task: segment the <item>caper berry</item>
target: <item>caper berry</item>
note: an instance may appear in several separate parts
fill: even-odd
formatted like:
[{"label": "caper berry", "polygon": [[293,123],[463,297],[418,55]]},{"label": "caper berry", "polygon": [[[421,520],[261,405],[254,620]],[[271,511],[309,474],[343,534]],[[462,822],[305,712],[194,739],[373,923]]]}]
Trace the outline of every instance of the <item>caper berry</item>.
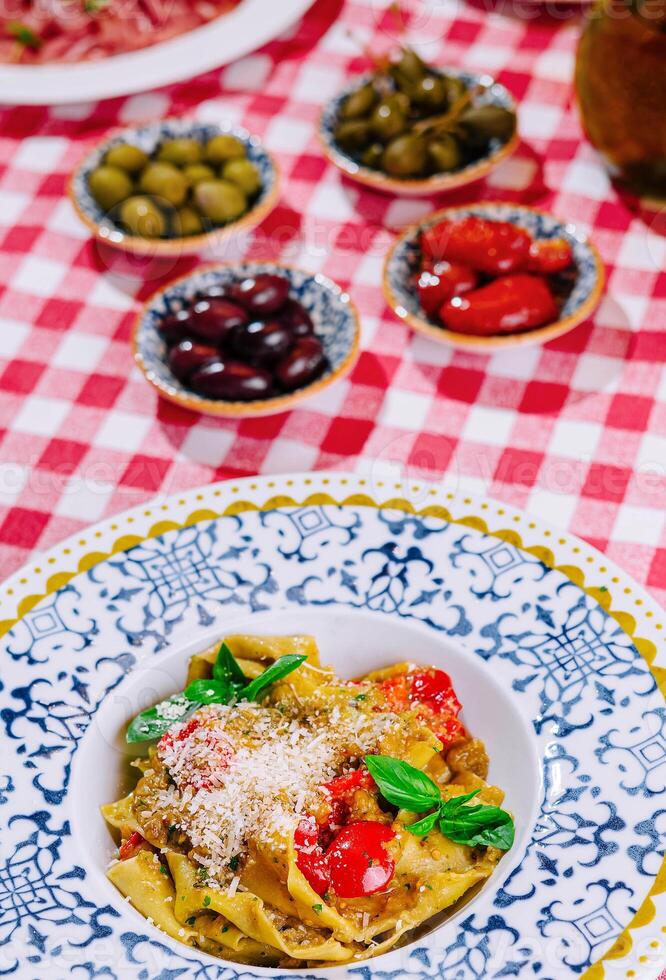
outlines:
[{"label": "caper berry", "polygon": [[109,211],[130,195],[133,189],[132,181],[126,172],[115,166],[103,165],[94,170],[90,175],[88,183],[91,194],[103,210]]},{"label": "caper berry", "polygon": [[248,197],[252,197],[260,191],[262,186],[261,178],[255,165],[250,161],[246,159],[234,159],[226,163],[222,170],[222,176],[224,179],[232,182],[240,187]]},{"label": "caper berry", "polygon": [[166,162],[155,162],[148,165],[141,175],[139,186],[143,192],[153,195],[177,207],[184,203],[188,190],[188,184],[184,174],[170,163]]},{"label": "caper berry", "polygon": [[459,168],[462,162],[462,156],[459,144],[454,135],[443,133],[428,144],[428,154],[432,168],[436,172],[440,173],[453,171]]},{"label": "caper berry", "polygon": [[194,201],[201,214],[216,224],[223,224],[237,219],[247,210],[247,198],[242,189],[232,182],[226,180],[203,181],[194,188]]},{"label": "caper berry", "polygon": [[512,136],[515,129],[515,114],[501,106],[489,105],[470,107],[461,114],[457,121],[457,126],[462,138],[469,147],[476,148],[484,148],[493,138],[505,143]]},{"label": "caper berry", "polygon": [[400,58],[396,66],[400,73],[412,82],[420,80],[428,71],[428,67],[415,51],[410,48],[404,48]]},{"label": "caper berry", "polygon": [[207,142],[204,153],[206,161],[215,166],[220,166],[229,160],[234,159],[242,158],[246,156],[245,146],[241,140],[234,136],[229,134],[220,134]]},{"label": "caper berry", "polygon": [[337,143],[344,149],[350,151],[360,150],[365,146],[370,138],[370,124],[365,120],[358,119],[341,122],[336,128],[334,133],[334,137]]},{"label": "caper berry", "polygon": [[182,167],[200,162],[202,158],[202,147],[200,142],[193,138],[178,138],[164,141],[160,147],[157,156],[158,161],[165,161],[174,164],[175,166]]},{"label": "caper berry", "polygon": [[376,142],[369,145],[362,153],[361,160],[364,166],[375,169],[379,169],[382,164],[382,160],[385,148],[382,143]]},{"label": "caper berry", "polygon": [[412,100],[418,105],[423,108],[433,110],[441,110],[445,108],[448,103],[448,99],[445,82],[439,77],[432,75],[427,75],[414,84],[410,93]]},{"label": "caper berry", "polygon": [[110,148],[105,157],[105,162],[107,165],[119,168],[131,174],[137,173],[147,165],[149,158],[147,154],[137,147],[130,144],[119,144]]},{"label": "caper berry", "polygon": [[144,196],[135,196],[127,198],[119,207],[119,217],[122,224],[131,234],[144,238],[161,238],[166,234],[167,226],[164,215],[151,198]]},{"label": "caper berry", "polygon": [[365,116],[370,112],[377,102],[378,96],[371,82],[354,91],[344,101],[340,110],[340,118],[345,120],[354,119]]},{"label": "caper berry", "polygon": [[381,142],[387,143],[394,138],[404,132],[407,122],[406,113],[393,101],[385,100],[378,105],[373,112],[370,119],[370,125],[373,136]]},{"label": "caper berry", "polygon": [[382,158],[382,166],[385,171],[392,176],[404,178],[411,178],[421,176],[427,164],[427,142],[423,137],[412,133],[406,133],[395,138],[387,145]]}]

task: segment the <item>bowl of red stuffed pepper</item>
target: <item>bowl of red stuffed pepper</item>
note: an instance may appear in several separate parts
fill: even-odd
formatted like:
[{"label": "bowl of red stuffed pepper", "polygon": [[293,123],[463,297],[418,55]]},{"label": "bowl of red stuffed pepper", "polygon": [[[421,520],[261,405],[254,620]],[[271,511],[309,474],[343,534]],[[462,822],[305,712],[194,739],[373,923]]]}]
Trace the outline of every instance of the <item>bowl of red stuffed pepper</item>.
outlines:
[{"label": "bowl of red stuffed pepper", "polygon": [[604,284],[604,269],[596,248],[573,226],[537,209],[506,203],[481,202],[473,205],[442,209],[405,230],[395,242],[386,260],[383,280],[386,299],[396,315],[416,330],[443,344],[481,351],[547,342],[569,331],[589,317],[598,304]]}]

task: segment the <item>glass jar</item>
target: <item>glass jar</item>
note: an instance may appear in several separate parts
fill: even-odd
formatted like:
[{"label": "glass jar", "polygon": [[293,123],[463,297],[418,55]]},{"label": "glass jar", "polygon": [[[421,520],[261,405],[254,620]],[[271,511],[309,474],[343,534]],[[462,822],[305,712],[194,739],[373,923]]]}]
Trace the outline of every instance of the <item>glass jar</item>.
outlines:
[{"label": "glass jar", "polygon": [[641,193],[666,197],[666,0],[599,0],[588,16],[578,48],[576,68],[576,89],[584,127],[590,141],[604,157],[612,173]]}]

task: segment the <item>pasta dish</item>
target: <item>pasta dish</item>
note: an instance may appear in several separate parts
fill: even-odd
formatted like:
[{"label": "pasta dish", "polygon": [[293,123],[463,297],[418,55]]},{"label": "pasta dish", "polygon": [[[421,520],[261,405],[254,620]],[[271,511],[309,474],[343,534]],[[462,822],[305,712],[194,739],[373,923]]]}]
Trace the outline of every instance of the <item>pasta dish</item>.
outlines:
[{"label": "pasta dish", "polygon": [[238,4],[239,0],[12,0],[0,16],[0,62],[38,64],[58,62],[72,63],[101,58],[142,48],[164,41],[207,23]]},{"label": "pasta dish", "polygon": [[141,775],[129,796],[103,807],[104,817],[117,834],[119,849],[107,876],[136,909],[172,938],[227,960],[281,968],[361,961],[408,940],[413,930],[460,901],[490,876],[514,838],[513,818],[502,808],[503,791],[487,783],[488,759],[483,743],[468,733],[459,717],[461,706],[445,671],[404,662],[351,681],[342,680],[321,664],[313,637],[228,636],[221,645],[191,658],[186,689],[142,713],[128,726],[127,741],[147,745],[147,755],[134,763]]}]

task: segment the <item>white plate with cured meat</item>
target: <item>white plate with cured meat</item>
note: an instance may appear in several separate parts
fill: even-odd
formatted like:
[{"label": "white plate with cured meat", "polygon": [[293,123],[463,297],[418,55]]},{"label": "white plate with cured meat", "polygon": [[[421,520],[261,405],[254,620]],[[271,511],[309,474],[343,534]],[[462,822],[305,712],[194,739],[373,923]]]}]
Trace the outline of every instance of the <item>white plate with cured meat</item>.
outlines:
[{"label": "white plate with cured meat", "polygon": [[0,11],[0,102],[16,105],[53,105],[116,97],[181,81],[235,60],[264,45],[290,27],[312,5],[312,0],[199,0],[109,0],[95,4],[65,0],[19,2],[7,15]]}]

